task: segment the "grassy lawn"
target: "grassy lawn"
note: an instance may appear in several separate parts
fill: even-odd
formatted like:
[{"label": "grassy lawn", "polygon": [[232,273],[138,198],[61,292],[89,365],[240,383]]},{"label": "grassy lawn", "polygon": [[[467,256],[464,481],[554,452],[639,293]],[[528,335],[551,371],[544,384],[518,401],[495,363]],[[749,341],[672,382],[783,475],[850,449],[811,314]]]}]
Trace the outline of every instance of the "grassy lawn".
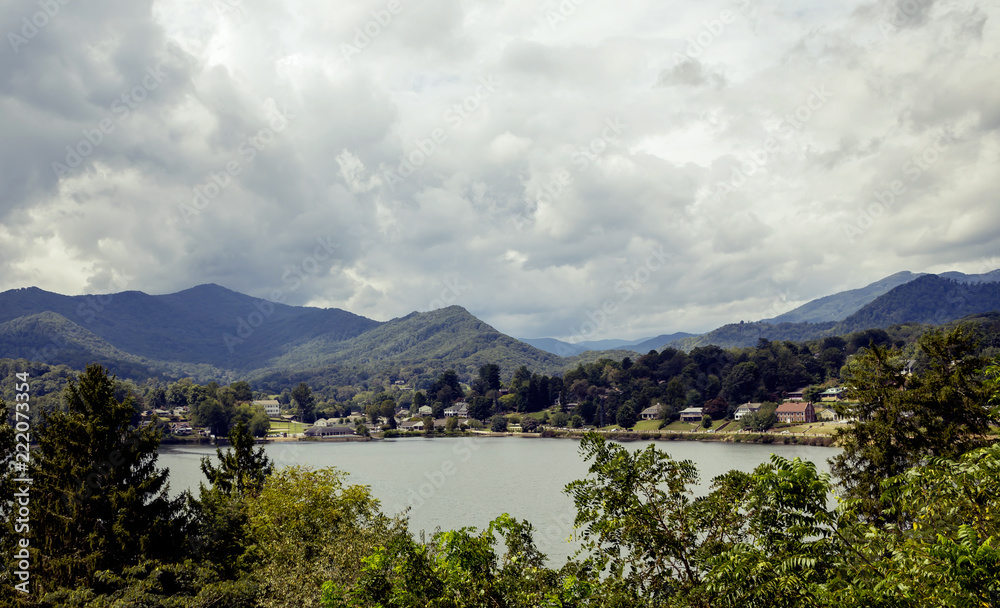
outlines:
[{"label": "grassy lawn", "polygon": [[540,420],[544,417],[546,411],[548,411],[550,416],[559,410],[557,409],[551,409],[553,410],[546,410],[524,414],[518,414],[522,419],[528,417]]},{"label": "grassy lawn", "polygon": [[836,432],[837,428],[844,428],[843,424],[824,422],[818,422],[814,423],[798,424],[787,426],[775,426],[774,431],[779,433],[786,430],[793,434],[804,434],[802,433],[831,435]]},{"label": "grassy lawn", "polygon": [[298,422],[272,418],[270,421],[270,433],[302,433],[309,426]]}]

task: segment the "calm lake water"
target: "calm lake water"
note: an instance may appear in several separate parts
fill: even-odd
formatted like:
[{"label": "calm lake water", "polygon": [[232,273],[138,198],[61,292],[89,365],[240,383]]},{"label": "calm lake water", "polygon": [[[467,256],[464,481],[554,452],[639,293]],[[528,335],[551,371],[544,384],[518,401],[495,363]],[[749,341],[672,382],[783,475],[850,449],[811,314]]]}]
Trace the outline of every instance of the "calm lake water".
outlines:
[{"label": "calm lake water", "polygon": [[[413,534],[471,526],[482,529],[494,518],[504,513],[533,523],[539,548],[548,555],[553,566],[559,565],[579,547],[575,542],[568,542],[575,514],[572,499],[561,491],[568,482],[586,477],[588,465],[579,455],[577,440],[509,437],[475,437],[471,438],[415,438],[353,443],[285,442],[265,445],[266,454],[279,466],[304,465],[316,468],[335,467],[349,473],[348,483],[368,485],[373,495],[381,501],[384,513],[397,513],[410,506],[410,529]],[[799,457],[814,462],[820,471],[829,471],[827,460],[840,450],[810,446],[677,441],[655,443],[675,459],[689,459],[696,463],[701,475],[701,489],[707,488],[711,479],[732,469],[748,471],[769,460],[771,452],[787,458]],[[158,466],[170,468],[171,493],[177,494],[186,489],[196,492],[199,482],[205,481],[199,467],[200,457],[216,453],[214,447],[162,447]],[[630,450],[639,450],[649,444],[648,440],[623,443]]]}]

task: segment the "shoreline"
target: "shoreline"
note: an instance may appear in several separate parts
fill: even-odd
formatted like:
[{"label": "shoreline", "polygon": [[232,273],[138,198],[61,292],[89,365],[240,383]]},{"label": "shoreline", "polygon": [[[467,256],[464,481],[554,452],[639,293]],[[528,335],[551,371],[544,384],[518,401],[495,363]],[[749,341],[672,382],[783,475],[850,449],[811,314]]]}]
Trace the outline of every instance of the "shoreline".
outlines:
[{"label": "shoreline", "polygon": [[397,433],[387,438],[373,435],[372,439],[380,440],[410,438],[423,438],[427,439],[463,437],[517,437],[534,438],[581,439],[586,432],[597,432],[607,438],[618,442],[647,441],[691,441],[695,442],[706,441],[736,443],[803,445],[822,447],[838,447],[833,436],[817,434],[813,435],[795,434],[783,435],[779,433],[709,433],[687,432],[633,431],[587,431],[546,429],[538,433],[524,433],[477,431],[467,431],[459,433],[447,434],[443,432],[436,432],[432,435],[426,435],[423,431]]}]

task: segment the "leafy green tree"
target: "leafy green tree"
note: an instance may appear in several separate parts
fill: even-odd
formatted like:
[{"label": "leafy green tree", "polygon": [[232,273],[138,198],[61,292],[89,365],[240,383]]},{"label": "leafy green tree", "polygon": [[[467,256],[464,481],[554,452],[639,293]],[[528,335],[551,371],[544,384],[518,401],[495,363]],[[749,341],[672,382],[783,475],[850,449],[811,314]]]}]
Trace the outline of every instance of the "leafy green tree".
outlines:
[{"label": "leafy green tree", "polygon": [[241,402],[249,402],[253,400],[253,393],[251,387],[247,381],[238,381],[233,383],[228,387],[233,390],[236,401]]},{"label": "leafy green tree", "polygon": [[569,420],[569,416],[565,413],[557,411],[551,415],[549,422],[550,425],[556,427],[565,427]]},{"label": "leafy green tree", "polygon": [[777,404],[768,402],[761,405],[760,409],[756,412],[752,412],[746,415],[740,420],[742,429],[758,432],[763,432],[772,428],[778,421],[776,414]]},{"label": "leafy green tree", "polygon": [[369,557],[392,538],[398,525],[380,512],[378,502],[364,485],[346,485],[347,474],[333,469],[310,470],[294,466],[277,470],[269,476],[259,496],[247,503],[250,534],[261,562],[255,567],[261,594],[260,605],[276,608],[297,608],[321,605],[322,587],[326,581],[339,587],[351,588],[360,577]]},{"label": "leafy green tree", "polygon": [[242,425],[249,430],[250,434],[255,437],[263,437],[267,436],[270,426],[270,420],[262,406],[253,406],[249,404],[241,404],[235,407],[235,413],[232,419],[232,424],[235,429],[235,425]]},{"label": "leafy green tree", "polygon": [[633,453],[595,433],[586,433],[580,444],[581,455],[591,464],[587,478],[566,485],[566,492],[572,496],[577,510],[575,524],[588,556],[586,563],[605,577],[606,585],[624,599],[622,605],[643,606],[687,605],[682,601],[670,605],[671,598],[697,596],[709,559],[737,536],[744,518],[733,506],[734,501],[741,500],[748,484],[746,474],[734,472],[715,480],[713,493],[706,499],[694,501],[690,487],[698,481],[697,469],[691,461],[675,461],[652,446]]},{"label": "leafy green tree", "polygon": [[497,414],[491,420],[491,432],[506,432],[508,424],[507,418],[503,415]]},{"label": "leafy green tree", "polygon": [[411,412],[415,413],[415,412],[419,411],[419,408],[427,404],[427,400],[426,395],[422,391],[418,391],[414,394],[411,408]]},{"label": "leafy green tree", "polygon": [[387,420],[387,424],[391,430],[397,428],[396,418],[395,417],[396,405],[395,401],[390,398],[382,401],[379,407],[379,415]]},{"label": "leafy green tree", "polygon": [[64,410],[44,415],[44,424],[33,433],[39,446],[32,454],[30,470],[32,479],[32,545],[34,549],[33,576],[37,590],[44,592],[60,587],[89,586],[97,572],[105,570],[119,571],[147,559],[168,559],[183,552],[183,543],[162,542],[166,539],[184,539],[181,498],[171,499],[167,493],[167,471],[156,468],[159,435],[148,428],[140,429],[131,426],[138,413],[129,394],[122,403],[114,399],[115,380],[99,365],[90,365],[76,379],[70,381],[64,392]]},{"label": "leafy green tree", "polygon": [[[480,532],[473,528],[436,532],[428,544],[417,543],[409,534],[398,534],[367,559],[359,582],[352,588],[329,581],[323,585],[323,608],[339,608],[343,606],[391,606],[397,608],[422,608],[426,606],[534,608],[540,606],[614,605],[603,602],[596,592],[597,582],[589,572],[570,567],[556,572],[545,567],[545,557],[534,544],[532,525],[504,514],[491,522],[487,529]],[[506,549],[501,555],[496,550],[498,536]]]},{"label": "leafy green tree", "polygon": [[473,397],[472,403],[470,404],[469,413],[470,418],[471,418],[483,421],[490,417],[493,412],[493,403],[489,398],[482,396]]},{"label": "leafy green tree", "polygon": [[616,422],[621,428],[630,429],[634,427],[638,420],[638,414],[634,402],[631,400],[627,400],[620,408],[619,406],[616,416]]},{"label": "leafy green tree", "polygon": [[803,396],[803,401],[810,403],[816,403],[821,400],[820,395],[824,390],[817,386],[810,386],[804,391]]},{"label": "leafy green tree", "polygon": [[226,406],[214,398],[206,398],[194,407],[193,421],[199,426],[208,427],[213,435],[217,437],[225,437],[228,433],[232,425],[233,420],[236,415],[235,408]]},{"label": "leafy green tree", "polygon": [[578,415],[573,415],[570,420],[570,426],[577,429],[582,427],[584,423],[583,418]]},{"label": "leafy green tree", "polygon": [[737,363],[723,380],[722,392],[729,403],[744,403],[750,400],[755,396],[760,380],[761,373],[757,364],[751,361]]},{"label": "leafy green tree", "polygon": [[707,415],[704,415],[701,422],[701,426],[706,429],[707,429],[711,428],[712,424],[712,417],[706,414]]},{"label": "leafy green tree", "polygon": [[453,416],[446,419],[445,430],[448,434],[452,434],[457,430],[458,426],[458,421],[456,417]]}]

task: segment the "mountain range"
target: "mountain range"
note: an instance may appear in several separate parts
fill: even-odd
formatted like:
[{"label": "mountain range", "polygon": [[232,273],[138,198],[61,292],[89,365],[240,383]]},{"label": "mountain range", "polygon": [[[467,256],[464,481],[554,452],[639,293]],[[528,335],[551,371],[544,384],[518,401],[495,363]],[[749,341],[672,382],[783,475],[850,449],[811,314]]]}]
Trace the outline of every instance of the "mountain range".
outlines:
[{"label": "mountain range", "polygon": [[[875,295],[903,273],[898,274],[858,290],[837,294],[816,300],[776,318],[753,323],[728,324],[705,334],[671,342],[669,346],[685,350],[711,344],[725,348],[754,346],[760,339],[802,341],[907,323],[940,325],[972,315],[1000,310],[1000,270],[982,275],[964,275],[957,273],[911,275],[913,279],[890,288],[879,295]],[[823,320],[791,322],[780,319],[804,317]],[[866,303],[855,309],[856,304],[867,299]]]},{"label": "mountain range", "polygon": [[246,379],[275,384],[314,379],[352,384],[376,374],[405,379],[429,378],[449,367],[469,378],[485,363],[498,363],[504,376],[523,365],[535,372],[553,374],[602,357],[621,358],[670,346],[687,350],[711,344],[723,347],[755,346],[759,339],[800,341],[905,323],[939,325],[974,314],[1000,310],[1000,270],[981,275],[898,273],[865,287],[820,298],[780,316],[760,322],[729,324],[702,335],[675,333],[636,341],[608,340],[571,344],[548,338],[521,340],[505,335],[458,306],[413,313],[384,323],[338,309],[294,306],[257,299],[211,283],[171,294],[151,295],[136,291],[99,295],[66,296],[31,287],[0,292],[0,358],[23,358],[81,369],[86,363],[99,362],[123,377],[192,377],[200,381]]},{"label": "mountain range", "polygon": [[562,356],[573,356],[588,351],[615,350],[625,350],[644,354],[652,350],[660,350],[669,343],[697,335],[685,332],[677,332],[670,334],[664,334],[651,338],[644,338],[633,341],[618,339],[612,339],[571,343],[552,338],[522,338],[521,341],[547,352]]},{"label": "mountain range", "polygon": [[88,362],[99,362],[123,377],[191,377],[205,381],[320,375],[348,382],[381,369],[405,370],[409,375],[432,374],[451,367],[463,374],[474,374],[483,363],[498,363],[507,375],[522,364],[539,373],[554,373],[599,356],[593,352],[568,358],[553,355],[501,333],[457,305],[380,322],[342,310],[292,306],[255,298],[209,283],[168,295],[150,295],[135,291],[101,295],[65,296],[33,287],[0,292],[0,358],[20,358],[81,368]]}]

